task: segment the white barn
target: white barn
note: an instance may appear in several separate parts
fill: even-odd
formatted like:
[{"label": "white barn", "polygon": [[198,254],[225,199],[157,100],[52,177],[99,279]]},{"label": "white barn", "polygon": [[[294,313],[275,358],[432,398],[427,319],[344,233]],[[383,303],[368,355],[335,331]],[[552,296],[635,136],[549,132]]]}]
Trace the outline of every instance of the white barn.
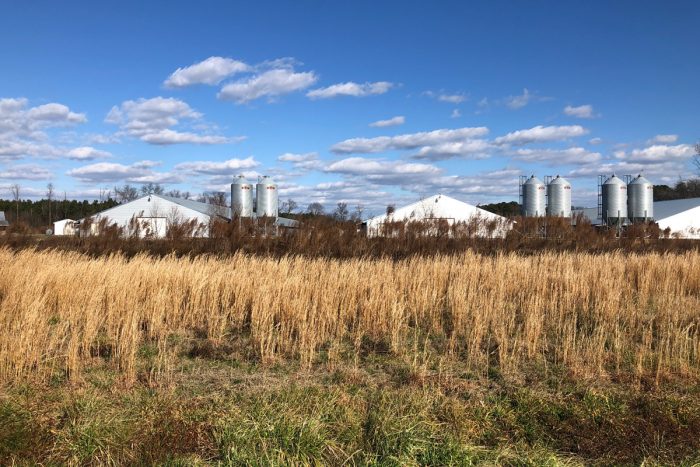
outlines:
[{"label": "white barn", "polygon": [[230,208],[213,205],[190,200],[155,194],[151,194],[103,211],[90,217],[92,224],[91,233],[97,234],[97,226],[103,221],[110,225],[115,224],[128,232],[131,226],[132,220],[138,222],[139,235],[143,237],[162,238],[166,236],[169,227],[175,224],[195,221],[198,227],[197,236],[208,236],[208,227],[211,220],[218,218],[226,220],[230,219]]},{"label": "white barn", "polygon": [[[387,235],[384,226],[389,223],[401,222],[405,223],[414,222],[445,222],[450,226],[460,223],[467,223],[475,221],[478,226],[476,235],[482,237],[503,237],[510,228],[510,223],[505,217],[486,211],[475,206],[455,199],[445,195],[438,194],[403,207],[395,209],[392,213],[380,215],[367,220],[363,225],[367,235],[371,237]],[[496,227],[492,232],[484,225],[494,220]]]}]

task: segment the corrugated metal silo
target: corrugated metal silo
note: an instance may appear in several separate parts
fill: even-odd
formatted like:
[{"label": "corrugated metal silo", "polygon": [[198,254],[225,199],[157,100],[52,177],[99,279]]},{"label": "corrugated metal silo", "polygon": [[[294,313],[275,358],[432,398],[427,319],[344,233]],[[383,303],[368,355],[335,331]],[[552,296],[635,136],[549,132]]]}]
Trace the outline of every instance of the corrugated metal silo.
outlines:
[{"label": "corrugated metal silo", "polygon": [[259,217],[278,217],[278,195],[277,186],[269,176],[264,176],[259,179],[256,188],[256,215]]},{"label": "corrugated metal silo", "polygon": [[565,179],[557,175],[554,179],[549,182],[547,186],[547,215],[557,217],[562,217],[567,218],[571,217],[571,184]]},{"label": "corrugated metal silo", "polygon": [[602,218],[608,225],[621,224],[627,219],[627,187],[623,180],[613,175],[604,182],[602,186]]},{"label": "corrugated metal silo", "polygon": [[247,217],[252,217],[253,213],[253,185],[247,181],[243,175],[239,175],[231,185],[231,196],[232,216]]},{"label": "corrugated metal silo", "polygon": [[546,215],[545,202],[545,184],[533,175],[522,184],[522,200],[521,215],[528,217],[537,217]]},{"label": "corrugated metal silo", "polygon": [[628,184],[628,188],[627,192],[628,198],[628,213],[629,219],[633,222],[644,222],[653,218],[653,185],[645,178],[640,174]]}]

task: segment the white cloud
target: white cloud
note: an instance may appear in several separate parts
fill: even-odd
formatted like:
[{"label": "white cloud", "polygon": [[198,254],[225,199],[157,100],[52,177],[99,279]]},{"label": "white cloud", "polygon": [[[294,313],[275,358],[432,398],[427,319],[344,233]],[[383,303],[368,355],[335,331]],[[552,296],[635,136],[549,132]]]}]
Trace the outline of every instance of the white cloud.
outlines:
[{"label": "white cloud", "polygon": [[693,146],[688,144],[682,144],[673,146],[665,145],[654,145],[641,149],[635,149],[628,152],[618,150],[615,154],[616,158],[632,162],[665,162],[677,160],[678,161],[688,161],[695,153]]},{"label": "white cloud", "polygon": [[78,147],[70,150],[67,155],[69,159],[76,160],[93,160],[97,159],[108,158],[112,156],[111,153],[88,146]]},{"label": "white cloud", "polygon": [[57,103],[51,103],[29,108],[27,98],[2,98],[0,102],[0,159],[18,159],[26,157],[33,157],[46,158],[61,157],[65,151],[48,142],[49,137],[45,130],[49,128],[60,128],[86,122],[87,120],[85,114],[71,111],[67,106]]},{"label": "white cloud", "polygon": [[350,157],[330,164],[324,169],[326,172],[342,174],[353,176],[360,176],[374,183],[381,184],[408,184],[413,183],[422,177],[428,175],[436,175],[442,171],[437,167],[429,164],[381,160],[358,157]]},{"label": "white cloud", "polygon": [[672,134],[660,134],[647,141],[647,144],[653,145],[654,144],[670,144],[675,143],[678,139],[678,135]]},{"label": "white cloud", "polygon": [[32,181],[47,180],[51,179],[53,175],[48,169],[42,166],[34,164],[24,164],[20,165],[10,166],[0,170],[0,179],[7,180],[30,180]]},{"label": "white cloud", "polygon": [[511,132],[504,136],[499,137],[494,140],[495,143],[500,145],[509,144],[514,144],[519,145],[537,142],[559,141],[588,134],[588,130],[579,125],[565,126],[549,126],[545,127],[540,125],[529,129]]},{"label": "white cloud", "polygon": [[396,116],[389,119],[383,120],[378,120],[368,125],[371,127],[379,127],[379,128],[395,126],[403,125],[405,122],[405,116]]},{"label": "white cloud", "polygon": [[603,142],[602,138],[598,137],[595,137],[589,140],[589,144],[593,145],[597,145],[602,143]]},{"label": "white cloud", "polygon": [[181,163],[175,166],[175,170],[185,172],[192,174],[205,175],[234,175],[238,173],[243,169],[248,169],[256,167],[261,164],[251,156],[244,159],[234,158],[224,161],[197,161]]},{"label": "white cloud", "polygon": [[462,115],[459,109],[454,109],[451,114],[451,118],[458,118]]},{"label": "white cloud", "polygon": [[455,104],[459,104],[467,100],[468,100],[469,96],[463,93],[453,93],[451,94],[443,92],[426,91],[424,94],[437,100],[443,102]]},{"label": "white cloud", "polygon": [[315,89],[310,91],[305,95],[312,99],[325,99],[340,96],[364,97],[366,96],[383,94],[389,91],[393,85],[393,83],[382,81],[381,82],[367,83],[361,84],[353,82],[339,83],[323,88]]},{"label": "white cloud", "polygon": [[543,162],[552,165],[570,164],[583,165],[598,162],[603,158],[599,152],[592,152],[580,147],[572,147],[565,149],[518,149],[513,154],[516,159],[526,162]]},{"label": "white cloud", "polygon": [[156,172],[152,169],[159,164],[153,161],[141,161],[130,165],[102,162],[81,167],[68,171],[68,175],[87,183],[111,183],[115,182],[146,183],[150,182],[157,183],[179,183],[183,181],[182,177],[173,174]]},{"label": "white cloud", "polygon": [[332,146],[331,150],[337,154],[370,153],[376,153],[391,150],[396,150],[417,149],[426,146],[432,146],[448,142],[463,141],[471,138],[483,136],[488,134],[488,128],[484,127],[467,127],[456,129],[441,129],[428,132],[421,132],[417,133],[400,135],[391,137],[387,136],[383,136],[374,138],[359,138],[349,139],[338,143]]},{"label": "white cloud", "polygon": [[105,122],[118,125],[123,133],[151,144],[164,145],[188,143],[195,144],[222,144],[236,141],[227,137],[176,130],[182,120],[190,122],[202,119],[202,114],[193,110],[186,102],[173,98],[156,97],[149,99],[142,98],[135,101],[131,100],[123,102],[120,106],[114,106],[107,115]]},{"label": "white cloud", "polygon": [[493,145],[487,141],[482,139],[470,139],[465,141],[458,141],[442,143],[430,146],[424,146],[412,157],[418,159],[443,160],[456,157],[476,159],[488,158],[490,156],[489,152],[495,149]]},{"label": "white cloud", "polygon": [[505,101],[507,106],[512,109],[518,109],[524,107],[529,103],[533,96],[532,95],[527,88],[523,89],[523,94],[516,96],[512,96],[508,97]]},{"label": "white cloud", "polygon": [[77,123],[83,123],[87,122],[86,114],[72,112],[68,107],[62,104],[54,103],[48,103],[50,104],[41,105],[30,109],[27,114],[29,119],[38,122],[45,122],[45,124],[58,125]]},{"label": "white cloud", "polygon": [[183,68],[179,68],[169,76],[164,85],[170,88],[180,88],[197,84],[218,85],[223,79],[235,74],[250,71],[251,67],[243,62],[228,58],[213,56],[201,62]]},{"label": "white cloud", "polygon": [[583,105],[575,107],[568,105],[564,109],[564,113],[568,116],[587,119],[594,118],[594,113],[592,105]]},{"label": "white cloud", "polygon": [[323,167],[323,162],[319,160],[319,155],[315,152],[311,152],[309,153],[300,154],[290,153],[285,153],[277,157],[278,161],[291,163],[295,168],[303,170],[320,169]]},{"label": "white cloud", "polygon": [[218,98],[224,100],[230,100],[240,104],[249,102],[264,97],[272,99],[282,95],[305,89],[314,84],[318,78],[313,72],[301,72],[297,73],[290,69],[273,69],[245,80],[243,80],[225,85],[218,94]]}]

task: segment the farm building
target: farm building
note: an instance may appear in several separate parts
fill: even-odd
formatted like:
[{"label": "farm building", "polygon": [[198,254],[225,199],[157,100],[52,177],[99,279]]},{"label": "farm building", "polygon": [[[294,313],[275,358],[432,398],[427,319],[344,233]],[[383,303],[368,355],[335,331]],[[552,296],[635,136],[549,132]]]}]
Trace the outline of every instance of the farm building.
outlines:
[{"label": "farm building", "polygon": [[75,220],[69,219],[64,219],[54,222],[53,225],[54,225],[53,230],[54,235],[62,236],[69,235],[75,235]]},{"label": "farm building", "polygon": [[458,224],[472,224],[475,229],[474,235],[482,237],[503,237],[510,226],[509,221],[503,217],[484,210],[472,205],[444,195],[438,194],[392,211],[372,218],[362,224],[368,237],[391,235],[388,227],[398,223],[407,224],[413,222],[428,223],[429,229],[432,224],[437,231],[443,226],[454,226]]},{"label": "farm building", "polygon": [[[192,224],[191,235],[205,237],[209,235],[208,229],[211,221],[217,219],[227,221],[231,220],[231,208],[204,203],[196,201],[155,194],[151,194],[109,209],[94,215],[89,220],[92,234],[97,234],[100,223],[104,222],[109,225],[115,224],[129,234],[136,230],[141,237],[160,238],[165,237],[169,228],[174,225]],[[297,221],[276,217],[274,224],[279,227],[296,227]],[[84,219],[69,224],[75,226],[88,221]],[[55,232],[60,235],[61,230],[56,228]]]},{"label": "farm building", "polygon": [[4,230],[8,228],[6,227],[9,227],[9,223],[6,219],[5,214],[3,211],[0,211],[0,230]]},{"label": "farm building", "polygon": [[[663,231],[668,228],[673,236],[683,238],[700,239],[700,198],[692,198],[688,199],[684,199],[661,201],[653,201],[653,217]],[[599,224],[598,213],[598,208],[587,208],[574,210],[573,215],[581,214],[588,219],[595,225]]]}]

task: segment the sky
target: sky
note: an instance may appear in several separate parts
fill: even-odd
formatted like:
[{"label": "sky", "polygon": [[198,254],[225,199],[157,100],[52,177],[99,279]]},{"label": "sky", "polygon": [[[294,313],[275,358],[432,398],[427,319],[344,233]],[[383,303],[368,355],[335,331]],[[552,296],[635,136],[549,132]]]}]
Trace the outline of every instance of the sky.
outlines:
[{"label": "sky", "polygon": [[693,175],[693,146],[700,138],[700,1],[598,1],[376,1],[329,2],[300,0],[279,2],[103,2],[2,2],[0,18],[0,198],[10,198],[9,185],[20,184],[22,198],[42,198],[51,182],[60,198],[94,199],[115,186],[153,182],[181,192],[228,191],[232,178],[240,173],[252,180],[268,174],[279,184],[281,201],[293,198],[301,208],[318,201],[331,211],[339,201],[369,214],[382,212],[388,204],[402,205],[439,192],[473,204],[517,200],[519,175],[564,175],[572,184],[573,205],[596,205],[597,174],[643,174],[655,184],[670,184]]}]

